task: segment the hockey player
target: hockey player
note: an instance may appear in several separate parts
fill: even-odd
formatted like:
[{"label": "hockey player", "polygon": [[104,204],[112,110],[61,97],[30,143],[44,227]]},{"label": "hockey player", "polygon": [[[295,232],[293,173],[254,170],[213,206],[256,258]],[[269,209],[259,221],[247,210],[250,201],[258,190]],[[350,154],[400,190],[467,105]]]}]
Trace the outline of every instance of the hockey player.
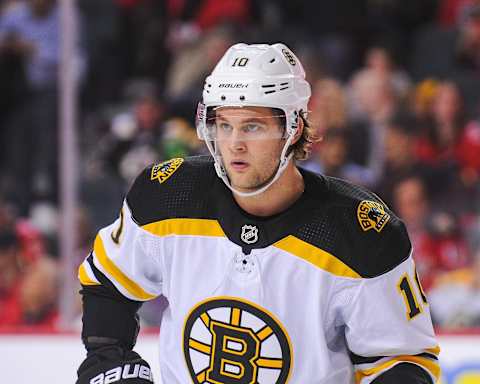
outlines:
[{"label": "hockey player", "polygon": [[312,384],[327,383],[424,384],[437,382],[440,374],[437,357],[439,351],[433,331],[427,302],[416,273],[409,239],[403,224],[375,194],[342,180],[314,174],[297,168],[295,160],[305,157],[312,138],[306,115],[310,91],[301,62],[284,44],[237,44],[229,49],[205,82],[203,100],[198,109],[198,134],[205,141],[212,156],[171,160],[151,167],[139,175],[127,195],[117,221],[99,231],[92,252],[79,268],[84,310],[82,338],[88,353],[78,372],[77,384],[130,383],[153,383],[148,363],[133,351],[139,327],[136,313],[142,302],[164,294],[169,304],[162,318],[160,344],[160,366],[163,384],[208,383],[223,384]]}]

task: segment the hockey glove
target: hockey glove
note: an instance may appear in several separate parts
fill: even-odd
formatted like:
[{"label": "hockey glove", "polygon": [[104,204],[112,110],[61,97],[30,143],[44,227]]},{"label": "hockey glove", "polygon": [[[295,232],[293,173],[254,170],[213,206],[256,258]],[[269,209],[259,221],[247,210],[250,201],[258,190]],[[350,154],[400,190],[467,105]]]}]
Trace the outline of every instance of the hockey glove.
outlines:
[{"label": "hockey glove", "polygon": [[123,349],[117,346],[106,346],[87,353],[87,358],[83,361],[78,370],[78,379],[75,384],[103,384],[107,383],[124,384],[149,384],[154,383],[152,373],[149,364],[144,360],[134,351]]}]

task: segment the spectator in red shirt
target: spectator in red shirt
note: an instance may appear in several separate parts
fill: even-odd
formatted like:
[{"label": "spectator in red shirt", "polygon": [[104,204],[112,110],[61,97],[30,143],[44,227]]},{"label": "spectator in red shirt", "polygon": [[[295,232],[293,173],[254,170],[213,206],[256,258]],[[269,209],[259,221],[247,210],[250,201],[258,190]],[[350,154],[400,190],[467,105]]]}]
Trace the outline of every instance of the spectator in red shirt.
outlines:
[{"label": "spectator in red shirt", "polygon": [[470,260],[469,249],[455,217],[444,212],[434,212],[422,178],[412,175],[401,180],[394,186],[394,209],[406,224],[413,246],[417,269],[422,278],[422,283],[426,290],[430,289],[435,279],[442,273],[469,266]]},{"label": "spectator in red shirt", "polygon": [[459,171],[463,180],[469,185],[478,180],[480,169],[480,125],[477,121],[465,122],[463,110],[463,101],[458,88],[453,82],[443,82],[438,86],[430,115],[423,123],[423,133],[417,142],[416,153],[420,161],[438,167],[453,167]]},{"label": "spectator in red shirt", "polygon": [[445,161],[451,161],[455,160],[455,148],[463,132],[465,123],[462,111],[462,100],[457,86],[451,82],[442,82],[437,88],[430,113],[423,123],[422,134],[417,143],[417,156],[421,161],[432,164],[438,164]]},{"label": "spectator in red shirt", "polygon": [[58,294],[58,268],[55,262],[47,256],[43,256],[30,260],[23,250],[27,249],[20,242],[18,235],[12,227],[0,230],[0,329],[11,330],[21,326],[50,327],[54,325],[57,316],[56,305]]}]

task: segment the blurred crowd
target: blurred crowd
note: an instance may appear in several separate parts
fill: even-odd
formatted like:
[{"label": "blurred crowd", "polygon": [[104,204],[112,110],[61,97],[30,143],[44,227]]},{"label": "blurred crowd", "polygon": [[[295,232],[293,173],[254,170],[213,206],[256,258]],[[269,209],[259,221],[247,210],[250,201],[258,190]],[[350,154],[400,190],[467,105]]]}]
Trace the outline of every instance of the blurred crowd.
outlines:
[{"label": "blurred crowd", "polygon": [[[302,167],[321,173],[351,180],[376,192],[406,223],[415,251],[416,266],[429,299],[434,324],[447,330],[480,326],[480,0],[298,0],[294,2],[283,0],[76,0],[75,19],[78,29],[74,61],[79,100],[80,198],[76,223],[78,231],[76,257],[79,263],[89,251],[96,230],[115,219],[123,197],[136,174],[147,165],[160,160],[206,153],[194,129],[196,104],[200,100],[204,78],[232,43],[284,42],[296,52],[305,67],[312,90],[309,119],[321,138]],[[58,75],[61,38],[59,2],[55,0],[0,0],[0,271],[0,330],[27,326],[54,328],[58,317],[60,266],[58,240]],[[157,325],[165,302],[160,299],[142,307],[141,318],[145,325]]]}]

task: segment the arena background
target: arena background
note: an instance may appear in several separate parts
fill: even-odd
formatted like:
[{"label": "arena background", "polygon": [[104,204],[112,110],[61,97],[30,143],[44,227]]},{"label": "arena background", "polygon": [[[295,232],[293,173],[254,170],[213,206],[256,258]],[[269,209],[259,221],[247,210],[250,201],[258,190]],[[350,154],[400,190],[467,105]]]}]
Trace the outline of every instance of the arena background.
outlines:
[{"label": "arena background", "polygon": [[[169,158],[206,153],[194,130],[195,112],[205,77],[232,43],[286,42],[303,62],[313,90],[309,118],[323,139],[312,148],[311,158],[301,166],[362,184],[379,194],[406,223],[415,248],[416,264],[427,296],[442,350],[443,384],[472,384],[480,381],[480,0],[262,0],[0,0],[0,367],[3,383],[66,383],[75,381],[75,371],[85,354],[78,335],[81,327],[81,306],[75,270],[89,251],[96,231],[116,218],[123,196],[135,175],[146,165]],[[158,379],[157,330],[165,300],[161,298],[141,307],[142,330],[137,348],[152,365]]]}]

